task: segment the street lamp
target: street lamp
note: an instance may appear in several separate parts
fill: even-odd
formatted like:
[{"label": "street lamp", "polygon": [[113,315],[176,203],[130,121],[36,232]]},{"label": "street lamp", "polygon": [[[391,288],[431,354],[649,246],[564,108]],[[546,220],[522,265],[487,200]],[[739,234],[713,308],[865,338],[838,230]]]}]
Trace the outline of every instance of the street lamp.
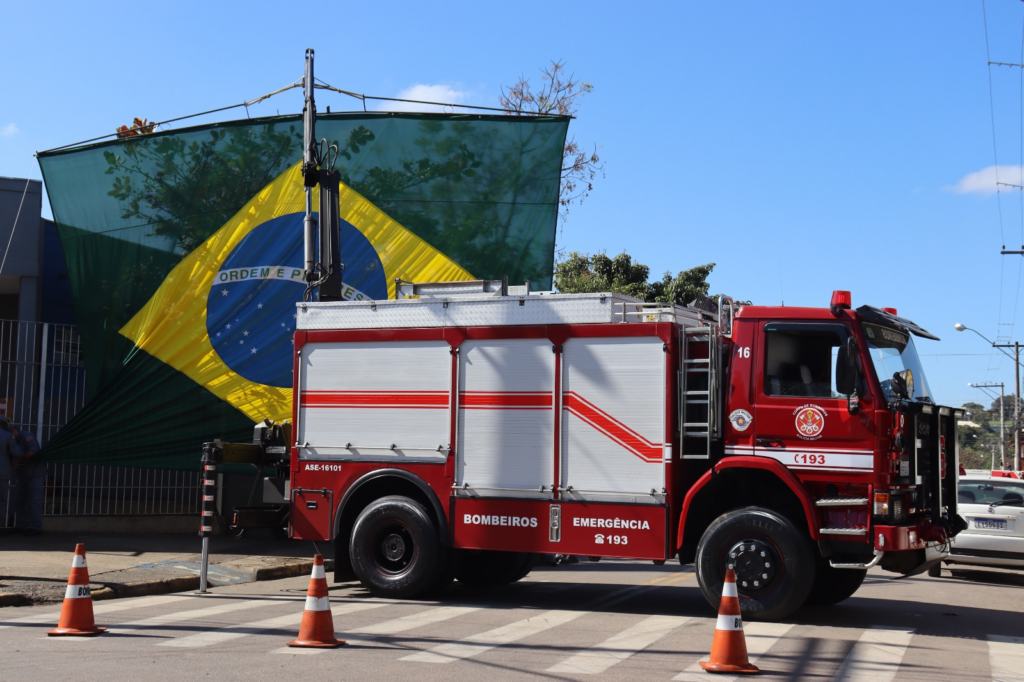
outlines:
[{"label": "street lamp", "polygon": [[1005,470],[1006,466],[1005,447],[1005,433],[1004,410],[1004,385],[1001,381],[1000,383],[984,383],[984,384],[970,383],[966,384],[970,387],[978,388],[979,390],[983,390],[986,394],[991,395],[987,389],[998,386],[1000,389],[1000,444],[1001,468]]},{"label": "street lamp", "polygon": [[[1015,363],[1015,396],[1014,431],[1015,447],[1014,470],[1021,470],[1021,451],[1020,432],[1021,410],[1020,387],[1020,342],[1015,342],[1011,344],[998,344],[992,341],[976,330],[957,322],[953,327],[958,331],[970,330],[982,338],[993,347],[998,349],[1006,355],[1013,358]],[[1003,348],[1015,348],[1012,356]]]}]

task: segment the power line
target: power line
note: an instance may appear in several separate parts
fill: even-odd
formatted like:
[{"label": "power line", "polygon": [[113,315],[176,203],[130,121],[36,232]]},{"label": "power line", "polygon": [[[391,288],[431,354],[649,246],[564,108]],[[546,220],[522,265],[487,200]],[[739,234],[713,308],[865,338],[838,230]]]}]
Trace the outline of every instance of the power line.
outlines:
[{"label": "power line", "polygon": [[992,65],[989,36],[987,21],[987,10],[985,0],[982,0],[983,19],[985,39],[990,102],[990,113],[992,133],[994,164],[994,170],[997,186],[997,202],[1001,240],[1005,250],[1005,237],[1003,227],[1003,219],[1001,207],[1001,199],[999,185],[999,172],[996,133],[994,98],[994,92],[992,76]]}]

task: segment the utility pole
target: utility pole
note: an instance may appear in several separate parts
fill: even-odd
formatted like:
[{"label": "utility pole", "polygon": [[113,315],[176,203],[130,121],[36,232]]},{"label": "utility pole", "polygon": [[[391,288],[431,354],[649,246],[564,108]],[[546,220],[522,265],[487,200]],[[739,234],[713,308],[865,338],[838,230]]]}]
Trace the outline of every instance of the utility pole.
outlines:
[{"label": "utility pole", "polygon": [[998,348],[1014,348],[1015,372],[1015,403],[1013,427],[1014,429],[1014,470],[1021,471],[1021,439],[1020,435],[1021,417],[1020,378],[1020,343],[1015,341],[1013,344],[1000,344],[992,343],[992,346]]},{"label": "utility pole", "polygon": [[[999,403],[1000,417],[1000,454],[1001,468],[1005,470],[1006,466],[1005,441],[1005,433],[1004,382],[997,383],[987,383],[983,384],[971,383],[967,385],[973,387],[980,389],[995,388],[997,385],[1000,389],[1000,399]],[[1018,400],[1018,410],[1019,408],[1019,398]],[[994,449],[993,451],[993,460],[994,458]]]},{"label": "utility pole", "polygon": [[[1014,428],[1015,451],[1014,458],[1014,470],[1021,471],[1021,441],[1020,437],[1021,417],[1020,374],[1020,352],[1021,344],[1016,341],[1012,344],[998,344],[992,341],[976,330],[960,323],[955,323],[954,328],[958,331],[970,330],[988,342],[995,348],[999,349],[1008,356],[1011,354],[1003,349],[1014,348],[1013,356],[1015,363],[1015,395]],[[1024,256],[1024,251],[1020,252]]]}]

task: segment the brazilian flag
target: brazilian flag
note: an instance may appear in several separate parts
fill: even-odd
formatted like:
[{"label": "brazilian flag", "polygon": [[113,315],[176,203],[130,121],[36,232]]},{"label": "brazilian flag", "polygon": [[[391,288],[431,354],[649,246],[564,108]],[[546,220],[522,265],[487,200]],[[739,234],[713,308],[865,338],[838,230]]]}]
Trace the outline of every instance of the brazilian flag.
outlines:
[{"label": "brazilian flag", "polygon": [[[301,157],[301,118],[292,116],[198,127],[40,153],[40,163],[68,266],[90,396],[85,406],[46,446],[42,456],[51,461],[190,469],[198,467],[199,444],[214,438],[249,441],[256,420],[290,418],[295,307],[306,289],[302,276],[304,193],[298,161]],[[561,162],[568,122],[564,117],[532,117],[362,113],[319,116],[316,133],[334,148],[342,178],[340,200],[342,260],[345,264],[343,296],[349,300],[394,298],[395,280],[428,281],[508,277],[513,282],[529,281],[532,289],[550,289]]]}]

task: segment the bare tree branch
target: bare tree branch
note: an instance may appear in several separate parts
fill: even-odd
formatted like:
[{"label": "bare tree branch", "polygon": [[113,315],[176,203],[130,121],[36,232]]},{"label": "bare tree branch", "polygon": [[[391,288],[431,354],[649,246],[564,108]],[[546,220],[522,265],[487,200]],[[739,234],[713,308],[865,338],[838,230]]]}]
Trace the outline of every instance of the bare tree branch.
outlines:
[{"label": "bare tree branch", "polygon": [[[593,91],[593,85],[579,80],[574,74],[566,74],[564,61],[552,61],[550,66],[542,70],[542,86],[539,91],[534,92],[528,79],[523,75],[511,86],[502,89],[499,99],[500,106],[510,115],[535,114],[554,114],[573,117],[577,112],[582,98]],[[598,176],[605,177],[605,168],[598,154],[598,146],[584,148],[573,137],[566,141],[563,153],[559,194],[559,216],[563,222],[567,219],[570,206],[574,203],[581,204],[593,189],[593,182]]]}]

